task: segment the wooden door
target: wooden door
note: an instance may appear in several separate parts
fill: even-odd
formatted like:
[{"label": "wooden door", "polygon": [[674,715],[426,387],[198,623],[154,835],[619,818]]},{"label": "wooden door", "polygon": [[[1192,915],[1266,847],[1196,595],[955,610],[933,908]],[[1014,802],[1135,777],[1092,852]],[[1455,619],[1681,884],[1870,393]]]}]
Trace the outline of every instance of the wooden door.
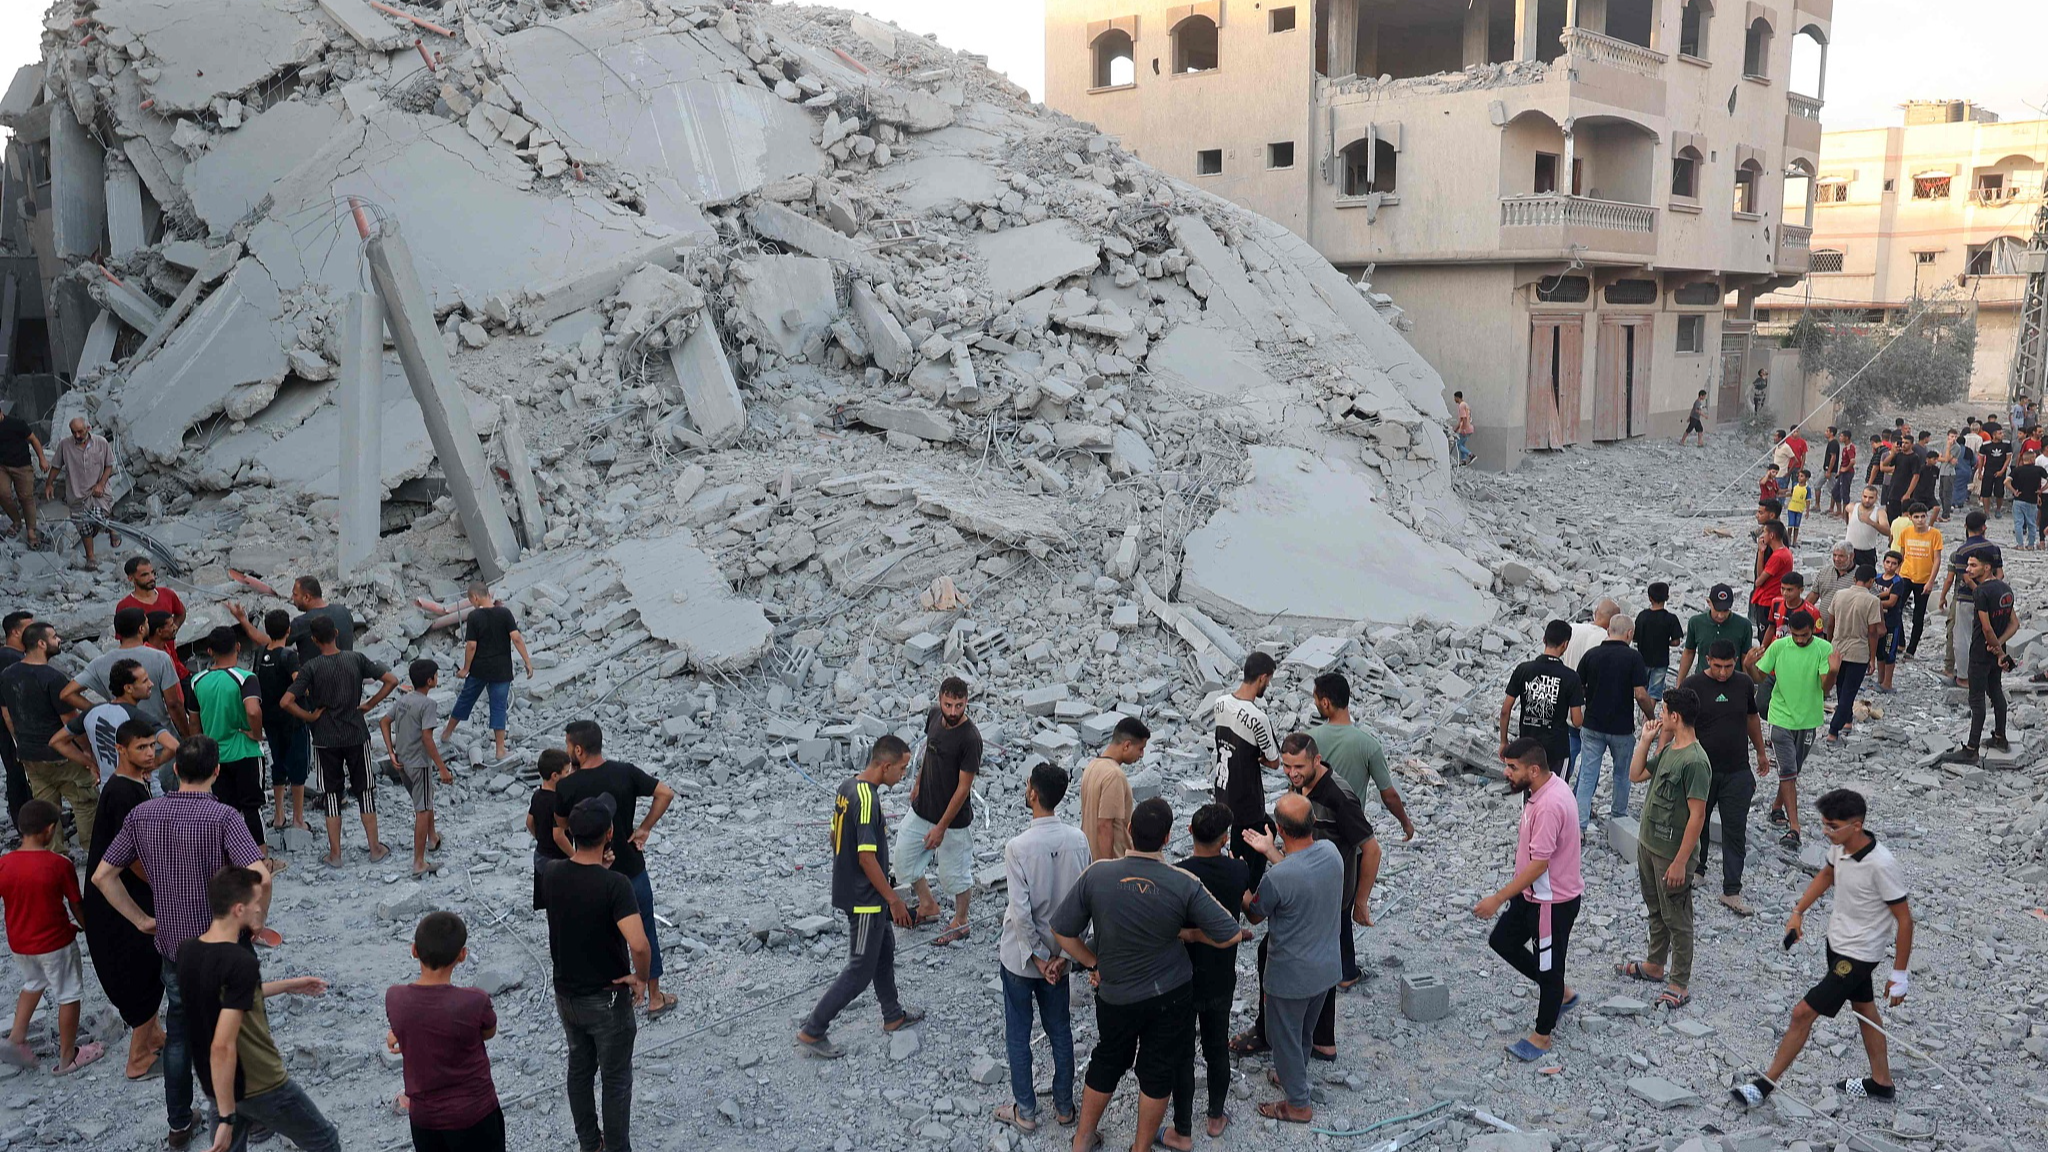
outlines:
[{"label": "wooden door", "polygon": [[1555,449],[1579,442],[1580,378],[1582,367],[1583,320],[1581,316],[1532,317],[1531,356],[1527,386],[1526,449]]},{"label": "wooden door", "polygon": [[1602,315],[1597,335],[1593,439],[1597,441],[1613,441],[1644,435],[1648,432],[1651,317],[1644,315]]},{"label": "wooden door", "polygon": [[1733,422],[1739,420],[1744,412],[1744,370],[1747,353],[1748,337],[1746,333],[1723,333],[1721,349],[1721,369],[1716,408],[1716,419],[1720,422]]}]

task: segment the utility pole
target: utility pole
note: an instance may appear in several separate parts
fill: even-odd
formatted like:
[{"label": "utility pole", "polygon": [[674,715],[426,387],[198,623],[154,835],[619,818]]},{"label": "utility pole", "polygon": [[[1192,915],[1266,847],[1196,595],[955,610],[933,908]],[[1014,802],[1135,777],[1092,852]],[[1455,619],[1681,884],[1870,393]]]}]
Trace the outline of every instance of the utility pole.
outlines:
[{"label": "utility pole", "polygon": [[2027,275],[2027,284],[2019,317],[2019,327],[2009,387],[2009,403],[2028,397],[2040,399],[2048,382],[2048,198],[2037,212],[2034,232],[2028,249],[2022,258],[2022,269]]}]

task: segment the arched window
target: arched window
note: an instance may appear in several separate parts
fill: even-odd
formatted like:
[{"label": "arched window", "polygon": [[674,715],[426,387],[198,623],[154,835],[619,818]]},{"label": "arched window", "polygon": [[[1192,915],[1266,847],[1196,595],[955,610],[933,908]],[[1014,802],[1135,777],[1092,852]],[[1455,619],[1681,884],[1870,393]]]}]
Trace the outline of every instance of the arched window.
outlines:
[{"label": "arched window", "polygon": [[1674,156],[1671,193],[1675,197],[1697,200],[1700,170],[1703,163],[1703,157],[1697,148],[1689,145],[1680,149]]},{"label": "arched window", "polygon": [[1687,0],[1682,9],[1679,50],[1681,54],[1702,60],[1708,59],[1709,29],[1714,9],[1711,0]]},{"label": "arched window", "polygon": [[1091,87],[1100,88],[1130,85],[1135,82],[1134,45],[1129,33],[1113,28],[1103,32],[1092,44],[1092,78]]},{"label": "arched window", "polygon": [[1219,65],[1218,34],[1216,24],[1206,16],[1190,16],[1175,26],[1171,32],[1173,68],[1174,73],[1202,72],[1216,69]]},{"label": "arched window", "polygon": [[1774,31],[1765,19],[1759,17],[1748,26],[1745,38],[1744,75],[1766,79],[1769,74],[1769,56]]},{"label": "arched window", "polygon": [[1346,196],[1361,196],[1373,193],[1394,193],[1397,189],[1397,172],[1398,154],[1388,141],[1362,138],[1344,148],[1341,153],[1343,168],[1342,194]]},{"label": "arched window", "polygon": [[1791,42],[1791,60],[1788,84],[1791,91],[1812,97],[1817,100],[1825,97],[1824,87],[1827,52],[1827,39],[1818,26],[1810,24],[1800,28]]},{"label": "arched window", "polygon": [[1753,159],[1743,161],[1736,171],[1733,210],[1738,214],[1759,215],[1759,188],[1762,172],[1760,164]]}]

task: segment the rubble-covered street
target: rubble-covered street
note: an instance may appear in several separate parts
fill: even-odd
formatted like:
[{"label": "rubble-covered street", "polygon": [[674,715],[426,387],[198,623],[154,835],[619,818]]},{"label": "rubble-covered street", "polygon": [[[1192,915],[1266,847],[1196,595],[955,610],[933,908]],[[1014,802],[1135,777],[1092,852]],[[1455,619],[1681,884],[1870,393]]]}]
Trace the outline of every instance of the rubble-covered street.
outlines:
[{"label": "rubble-covered street", "polygon": [[[6,88],[0,121],[49,157],[49,295],[82,365],[52,419],[85,418],[117,448],[116,520],[140,540],[88,572],[54,502],[51,551],[0,543],[0,600],[58,625],[67,672],[110,647],[120,558],[142,546],[191,607],[187,643],[309,572],[357,616],[357,649],[386,664],[434,656],[449,698],[462,652],[452,610],[480,569],[517,616],[537,672],[514,683],[510,760],[492,764],[482,724],[460,730],[456,784],[440,793],[443,870],[414,882],[400,855],[323,869],[312,836],[288,835],[265,974],[324,976],[330,993],[269,1004],[288,1069],[358,1150],[407,1147],[397,1058],[384,1052],[383,990],[418,971],[407,950],[421,913],[450,908],[470,924],[468,982],[496,996],[492,1061],[515,1149],[572,1147],[556,1016],[524,822],[535,757],[579,717],[604,724],[607,754],[642,765],[679,794],[647,852],[674,1011],[638,1034],[635,1140],[653,1149],[1064,1149],[1066,1128],[1020,1136],[989,1119],[1008,1091],[996,961],[1004,840],[1025,824],[1024,775],[1038,757],[1077,767],[1126,714],[1154,732],[1134,789],[1187,813],[1207,799],[1214,761],[1208,703],[1256,648],[1282,662],[1267,705],[1283,733],[1310,722],[1313,675],[1344,670],[1358,718],[1386,739],[1417,840],[1367,799],[1387,857],[1359,947],[1371,977],[1339,1000],[1339,1060],[1313,1066],[1320,1134],[1257,1120],[1266,1061],[1239,1065],[1233,1147],[1375,1147],[1404,1126],[1351,1132],[1448,1102],[1412,1148],[1478,1152],[2048,1147],[2048,816],[2039,695],[2015,690],[2012,767],[1936,765],[1968,720],[1958,694],[1939,685],[1939,639],[1841,749],[1816,749],[1800,793],[1855,786],[1908,874],[1920,928],[1911,1001],[1892,1013],[1898,1107],[1841,1100],[1822,1086],[1861,1067],[1854,1029],[1826,1023],[1770,1108],[1734,1115],[1725,1088],[1757,1068],[1819,965],[1819,918],[1789,957],[1778,945],[1786,912],[1815,867],[1753,833],[1745,920],[1703,899],[1692,1006],[1661,1014],[1611,972],[1643,943],[1635,864],[1588,833],[1586,899],[1569,974],[1589,1003],[1560,1030],[1556,1060],[1523,1067],[1502,1057],[1534,1006],[1492,954],[1470,907],[1509,873],[1519,804],[1497,782],[1492,724],[1510,668],[1538,651],[1543,623],[1668,580],[1682,618],[1721,580],[1748,587],[1754,444],[1717,430],[1705,451],[1643,440],[1532,459],[1510,476],[1453,468],[1443,379],[1404,342],[1398,303],[1343,275],[1283,228],[1160,175],[1087,126],[1048,112],[971,57],[870,19],[815,6],[454,0],[432,9],[330,0],[59,0],[46,17],[45,59]],[[845,959],[845,925],[828,904],[831,791],[882,734],[914,734],[944,675],[967,678],[990,764],[979,780],[972,938],[936,949],[932,929],[900,931],[899,984],[927,1020],[887,1036],[863,997],[834,1033],[852,1054],[828,1065],[792,1051],[796,1020]],[[0,1065],[0,1148],[154,1149],[164,1135],[160,1082],[126,1082],[112,1059],[61,1080]],[[2048,558],[2008,552],[2030,671],[2048,664],[2038,622]],[[1415,1023],[1399,1009],[1404,974],[1448,985],[1449,1015]],[[1798,556],[1809,573],[1837,537],[1816,514]],[[115,1043],[125,1032],[93,989],[87,1030]],[[1110,1148],[1131,1132],[1128,1087],[1103,1124]],[[1094,1015],[1077,980],[1076,1046],[1085,1062]],[[1239,1021],[1255,986],[1242,948]]]}]

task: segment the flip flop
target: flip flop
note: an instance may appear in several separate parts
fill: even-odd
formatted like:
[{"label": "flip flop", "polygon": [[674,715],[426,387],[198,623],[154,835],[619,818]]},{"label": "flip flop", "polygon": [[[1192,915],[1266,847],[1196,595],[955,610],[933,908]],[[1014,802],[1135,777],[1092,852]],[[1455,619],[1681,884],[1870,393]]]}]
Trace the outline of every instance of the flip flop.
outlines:
[{"label": "flip flop", "polygon": [[1521,1038],[1505,1049],[1509,1055],[1524,1063],[1533,1063],[1552,1054],[1536,1046],[1526,1038]]},{"label": "flip flop", "polygon": [[945,947],[954,943],[970,939],[971,935],[971,926],[963,924],[946,930],[932,940],[931,945],[935,947]]},{"label": "flip flop", "polygon": [[1220,1119],[1222,1122],[1222,1126],[1209,1138],[1214,1139],[1220,1139],[1230,1128],[1233,1118],[1230,1113],[1227,1111],[1220,1116],[1212,1119]]},{"label": "flip flop", "polygon": [[1562,1018],[1563,1014],[1581,1006],[1583,999],[1582,994],[1575,993],[1570,999],[1562,1003],[1559,1010],[1560,1018]]},{"label": "flip flop", "polygon": [[895,1032],[922,1022],[927,1017],[924,1009],[912,1007],[904,1007],[902,1015],[892,1022],[885,1022],[883,1026],[886,1032]]},{"label": "flip flop", "polygon": [[1627,961],[1616,966],[1616,973],[1634,980],[1644,982],[1663,983],[1666,978],[1663,974],[1649,975],[1644,971],[1645,963],[1640,961]]},{"label": "flip flop", "polygon": [[1078,1122],[1078,1110],[1062,1115],[1056,1112],[1054,1118],[1056,1123],[1062,1127],[1074,1127]]},{"label": "flip flop", "polygon": [[998,1122],[1015,1128],[1021,1132],[1029,1134],[1037,1131],[1040,1125],[1037,1120],[1019,1115],[1015,1103],[999,1105],[994,1112],[994,1119]]},{"label": "flip flop", "polygon": [[679,1003],[679,997],[672,993],[660,993],[661,1001],[657,1004],[651,1001],[646,1010],[646,1017],[650,1020],[660,1017],[675,1009]]},{"label": "flip flop", "polygon": [[0,1061],[19,1068],[32,1069],[37,1067],[37,1061],[29,1045],[25,1043],[0,1045]]},{"label": "flip flop", "polygon": [[1283,1123],[1306,1124],[1310,1122],[1310,1118],[1295,1118],[1283,1114],[1282,1110],[1288,1105],[1283,1101],[1272,1101],[1258,1105],[1257,1110],[1259,1115],[1266,1118],[1275,1120]]},{"label": "flip flop", "polygon": [[386,846],[380,845],[378,849],[371,851],[369,855],[369,861],[374,864],[382,861],[388,857],[391,853],[390,849]]},{"label": "flip flop", "polygon": [[57,1069],[55,1075],[64,1076],[71,1074],[103,1057],[105,1053],[104,1046],[97,1041],[77,1046],[71,1062]]},{"label": "flip flop", "polygon": [[1248,1031],[1231,1040],[1228,1047],[1232,1055],[1243,1057],[1269,1052],[1271,1046],[1261,1037],[1255,1036],[1252,1032]]}]

